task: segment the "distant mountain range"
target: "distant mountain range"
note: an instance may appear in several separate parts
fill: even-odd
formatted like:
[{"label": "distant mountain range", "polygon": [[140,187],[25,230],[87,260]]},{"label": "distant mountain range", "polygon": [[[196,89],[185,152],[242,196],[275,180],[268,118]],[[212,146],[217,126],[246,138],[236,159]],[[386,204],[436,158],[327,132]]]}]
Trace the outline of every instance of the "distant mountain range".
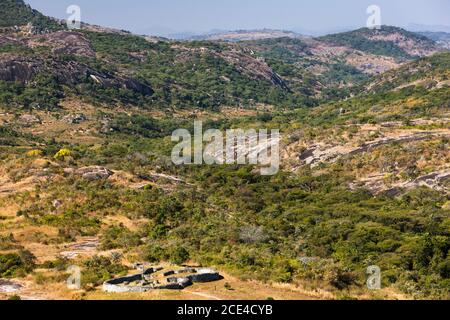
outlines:
[{"label": "distant mountain range", "polygon": [[257,40],[275,38],[287,37],[292,38],[302,38],[303,36],[297,33],[290,31],[281,30],[265,29],[260,29],[258,30],[242,30],[230,31],[214,32],[202,35],[196,35],[188,37],[187,40],[209,40],[214,41],[218,40],[229,41],[242,41]]},{"label": "distant mountain range", "polygon": [[442,32],[417,32],[420,34],[425,36],[434,41],[443,47],[447,49],[450,49],[450,33]]},{"label": "distant mountain range", "polygon": [[[403,63],[444,50],[439,44],[423,35],[406,31],[400,28],[384,26],[379,30],[362,29],[315,38],[303,36],[295,32],[269,29],[220,32],[189,38],[197,41],[179,41],[147,36],[137,36],[125,31],[86,24],[82,24],[82,30],[68,30],[63,22],[45,16],[18,0],[0,0],[0,20],[4,29],[0,37],[0,80],[6,81],[4,91],[11,92],[17,89],[9,83],[14,81],[22,84],[23,95],[16,95],[15,104],[36,106],[42,108],[52,108],[65,96],[75,95],[101,103],[123,103],[166,107],[175,105],[184,107],[215,108],[221,105],[245,105],[261,103],[281,106],[315,105],[323,99],[336,95],[339,87],[339,95],[349,94],[344,88],[350,88],[364,81],[369,77],[397,67]],[[28,90],[40,90],[54,92],[47,95],[28,95]]]},{"label": "distant mountain range", "polygon": [[[167,33],[166,37],[171,39],[180,40],[194,40],[227,41],[234,42],[265,39],[285,37],[294,38],[305,38],[322,36],[330,34],[335,34],[349,32],[357,28],[343,28],[332,32],[316,32],[304,30],[298,31],[301,29],[294,31],[287,30],[269,29],[234,30],[213,30],[207,33],[197,34],[193,32]],[[416,27],[406,28],[404,29],[419,34],[438,42],[445,47],[448,48],[448,38],[450,33],[450,28],[448,28],[449,31],[432,31],[437,30],[446,29],[446,27],[442,26],[429,27],[425,26],[413,25]]]},{"label": "distant mountain range", "polygon": [[414,32],[426,32],[424,31],[433,32],[443,32],[450,33],[450,26],[440,25],[428,25],[412,23],[405,26],[405,29],[407,29]]}]

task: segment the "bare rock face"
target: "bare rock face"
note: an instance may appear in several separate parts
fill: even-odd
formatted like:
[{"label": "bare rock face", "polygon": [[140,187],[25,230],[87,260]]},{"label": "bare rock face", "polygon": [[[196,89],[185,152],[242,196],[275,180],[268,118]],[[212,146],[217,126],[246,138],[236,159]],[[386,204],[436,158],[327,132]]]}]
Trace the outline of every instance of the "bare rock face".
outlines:
[{"label": "bare rock face", "polygon": [[387,194],[393,196],[401,194],[401,192],[410,190],[414,188],[421,187],[427,187],[434,190],[441,192],[444,194],[449,194],[450,192],[449,188],[450,176],[450,169],[435,172],[419,177],[415,180],[397,184],[397,185],[390,189],[386,191]]},{"label": "bare rock face", "polygon": [[0,58],[0,80],[7,81],[15,82],[28,83],[36,74],[42,70],[43,66],[42,61],[30,58],[22,57],[12,57],[8,58]]},{"label": "bare rock face", "polygon": [[103,72],[99,72],[82,63],[71,61],[67,62],[59,61],[53,61],[52,67],[52,72],[58,80],[60,82],[69,85],[74,85],[84,81],[88,78],[100,85],[107,88],[126,89],[145,95],[152,95],[153,91],[151,87],[136,80],[119,75]]},{"label": "bare rock face", "polygon": [[134,79],[128,78],[118,78],[119,81],[123,89],[124,88],[137,92],[143,95],[152,95],[154,91],[151,87],[138,81]]},{"label": "bare rock face", "polygon": [[28,43],[29,47],[33,48],[44,45],[52,48],[53,53],[58,55],[59,54],[74,55],[78,56],[91,57],[91,58],[95,57],[95,52],[91,46],[90,42],[85,38],[83,34],[77,32],[65,31],[59,31],[57,32],[35,36],[29,39]]},{"label": "bare rock face", "polygon": [[19,82],[25,85],[32,84],[35,77],[40,74],[52,75],[60,84],[72,86],[84,83],[87,81],[93,81],[98,85],[106,88],[123,89],[127,89],[143,95],[152,95],[154,91],[150,86],[146,84],[121,73],[100,71],[86,64],[77,61],[64,59],[63,57],[72,56],[80,56],[90,58],[95,58],[96,54],[90,42],[82,33],[70,31],[60,31],[51,33],[34,35],[26,38],[18,39],[14,37],[5,35],[0,35],[0,46],[11,45],[19,45],[31,49],[43,46],[52,48],[52,56],[30,56],[12,52],[0,55],[0,80],[11,82]]},{"label": "bare rock face", "polygon": [[363,144],[357,147],[341,145],[330,145],[330,146],[318,144],[311,146],[300,154],[299,157],[303,164],[314,167],[323,162],[328,162],[332,163],[337,161],[340,158],[344,156],[351,156],[372,150],[373,149],[382,146],[394,143],[404,143],[425,140],[432,137],[441,136],[448,137],[448,133],[444,131],[442,132],[430,132],[424,131],[410,134],[402,135],[395,137],[384,137]]},{"label": "bare rock face", "polygon": [[374,195],[384,194],[390,196],[398,196],[414,188],[425,187],[435,190],[447,195],[450,194],[450,189],[449,185],[450,181],[450,169],[444,169],[439,171],[433,172],[423,176],[421,176],[413,180],[394,183],[395,184],[386,185],[383,174],[373,175],[349,185],[350,189],[354,190],[361,187],[365,187]]},{"label": "bare rock face", "polygon": [[75,174],[79,175],[84,179],[88,181],[104,180],[105,179],[109,178],[113,173],[112,171],[104,167],[98,166],[90,166],[88,167],[84,167],[80,168],[75,171]]},{"label": "bare rock face", "polygon": [[0,279],[0,293],[12,293],[18,291],[23,288],[23,285],[12,280]]},{"label": "bare rock face", "polygon": [[151,87],[134,79],[110,73],[99,72],[84,64],[74,61],[65,61],[56,59],[45,62],[37,58],[13,56],[0,57],[0,80],[14,82],[19,82],[23,84],[27,84],[31,82],[36,75],[40,73],[46,73],[51,74],[57,79],[59,83],[71,86],[85,82],[89,77],[98,84],[106,88],[127,89],[145,95],[152,95],[154,91]]}]

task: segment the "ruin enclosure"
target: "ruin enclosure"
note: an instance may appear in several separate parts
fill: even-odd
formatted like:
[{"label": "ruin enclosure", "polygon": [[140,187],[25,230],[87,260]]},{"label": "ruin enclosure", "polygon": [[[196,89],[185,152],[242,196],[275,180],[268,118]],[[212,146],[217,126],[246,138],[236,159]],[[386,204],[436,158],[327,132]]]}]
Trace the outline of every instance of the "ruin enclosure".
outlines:
[{"label": "ruin enclosure", "polygon": [[201,283],[221,280],[222,276],[214,270],[209,268],[187,268],[167,270],[161,267],[146,268],[141,266],[142,273],[118,278],[106,281],[103,285],[103,290],[106,292],[118,293],[131,292],[146,292],[152,290],[160,290],[164,289],[175,290],[181,290],[195,283]]}]

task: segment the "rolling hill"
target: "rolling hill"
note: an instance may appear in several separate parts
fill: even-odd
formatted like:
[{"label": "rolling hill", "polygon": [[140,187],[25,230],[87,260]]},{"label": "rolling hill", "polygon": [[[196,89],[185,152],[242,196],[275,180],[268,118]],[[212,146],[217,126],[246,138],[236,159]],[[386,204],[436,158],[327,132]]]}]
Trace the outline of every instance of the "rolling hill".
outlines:
[{"label": "rolling hill", "polygon": [[[314,39],[281,37],[277,38],[279,34],[266,35],[271,38],[232,43],[217,41],[170,41],[163,39],[136,36],[128,33],[83,24],[84,29],[77,31],[64,30],[62,25],[25,5],[22,1],[2,0],[3,12],[9,12],[2,25],[11,27],[23,25],[30,30],[7,28],[0,35],[0,51],[2,102],[14,106],[53,109],[65,97],[79,96],[89,102],[114,105],[121,104],[139,105],[148,108],[187,108],[216,109],[222,105],[253,107],[260,105],[272,105],[278,108],[295,108],[316,105],[325,99],[349,96],[349,88],[359,84],[373,74],[378,74],[396,67],[403,62],[441,50],[436,44],[427,38],[392,27],[384,27],[379,31],[361,30]],[[36,89],[52,94],[36,95]]]},{"label": "rolling hill", "polygon": [[421,57],[435,53],[441,49],[435,42],[428,38],[415,33],[409,32],[400,28],[388,26],[383,26],[379,29],[370,29],[364,28],[357,30],[318,38],[323,41],[330,42],[334,44],[347,46],[365,52],[380,55],[389,56],[399,60]]}]

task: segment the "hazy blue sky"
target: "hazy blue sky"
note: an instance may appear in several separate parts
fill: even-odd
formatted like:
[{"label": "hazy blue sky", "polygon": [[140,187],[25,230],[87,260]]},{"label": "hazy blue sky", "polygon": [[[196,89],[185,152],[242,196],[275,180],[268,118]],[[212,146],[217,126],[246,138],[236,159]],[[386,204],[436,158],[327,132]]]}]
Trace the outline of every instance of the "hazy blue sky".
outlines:
[{"label": "hazy blue sky", "polygon": [[439,25],[450,26],[450,0],[157,0],[26,0],[30,5],[46,14],[61,18],[67,17],[66,8],[72,4],[80,5],[82,12],[82,20],[91,23],[125,29],[139,33],[165,34],[180,32],[194,32],[199,33],[216,29],[229,30],[266,28],[322,32],[365,26],[367,18],[366,10],[369,5],[373,4],[380,5],[382,12],[382,24],[401,26],[406,26],[412,23],[427,25]]}]

